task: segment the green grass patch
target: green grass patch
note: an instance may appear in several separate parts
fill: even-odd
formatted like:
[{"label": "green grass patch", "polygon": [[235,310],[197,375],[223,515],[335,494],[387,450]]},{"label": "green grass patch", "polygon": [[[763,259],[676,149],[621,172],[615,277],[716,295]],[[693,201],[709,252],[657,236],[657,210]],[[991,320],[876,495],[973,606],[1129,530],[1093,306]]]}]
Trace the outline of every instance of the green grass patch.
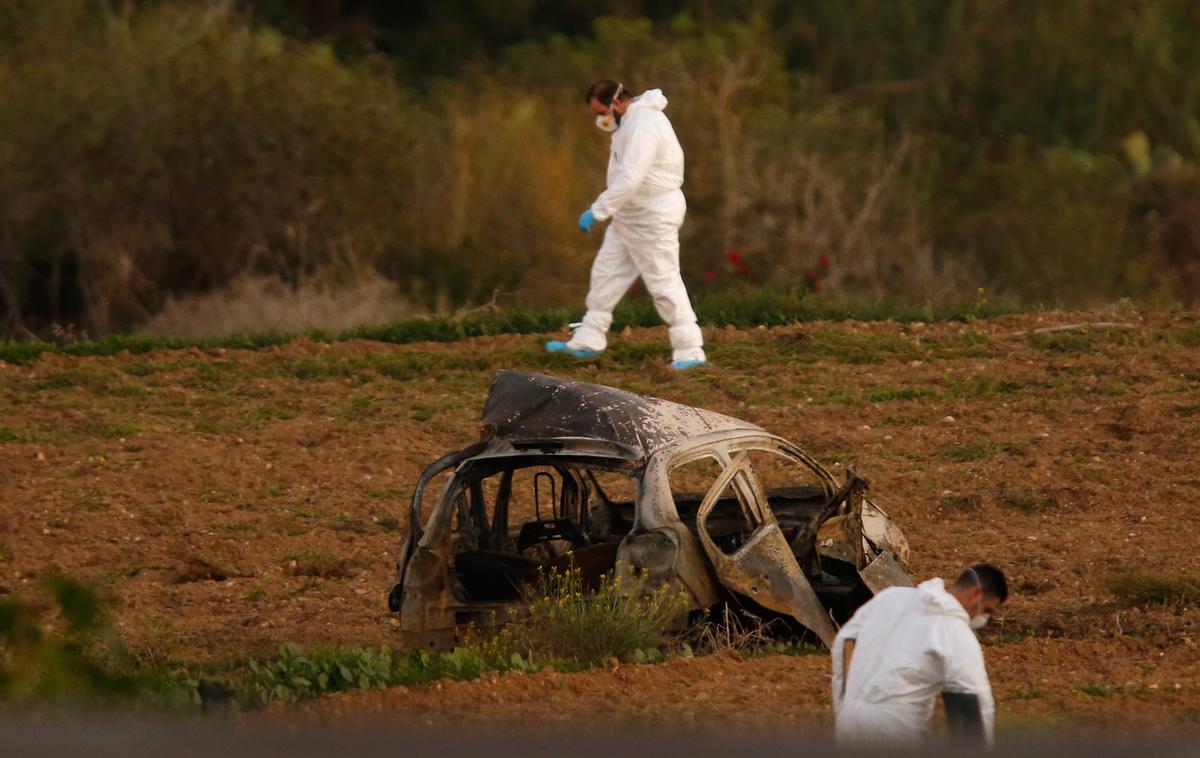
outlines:
[{"label": "green grass patch", "polygon": [[1175,344],[1186,347],[1200,347],[1200,325],[1196,325],[1168,332],[1168,339]]},{"label": "green grass patch", "polygon": [[[158,350],[202,349],[258,349],[283,344],[302,336],[321,342],[363,339],[399,344],[419,342],[452,342],[468,338],[504,334],[536,334],[559,333],[582,313],[580,308],[513,308],[480,311],[460,316],[432,316],[406,319],[386,325],[354,328],[335,335],[314,331],[303,334],[266,333],[203,339],[174,339],[142,334],[129,335],[113,334],[96,339],[60,344],[36,341],[0,342],[0,361],[27,366],[44,353],[84,356],[108,356],[126,351],[136,355]],[[893,320],[904,322],[968,321],[1018,312],[1022,310],[1006,304],[972,302],[945,306],[916,305],[884,300],[851,299],[765,290],[701,295],[693,301],[701,324],[747,328],[819,321],[872,321]],[[649,298],[623,301],[614,314],[614,329],[660,325],[660,320]],[[134,364],[136,368],[124,370],[135,375],[140,371],[151,373],[160,370],[148,364]]]},{"label": "green grass patch", "polygon": [[383,405],[382,401],[374,394],[364,394],[354,398],[344,406],[339,415],[341,419],[353,422],[359,422],[369,420],[378,416],[382,409]]},{"label": "green grass patch", "polygon": [[859,404],[859,395],[856,391],[845,388],[838,388],[830,391],[826,396],[825,402],[833,404],[844,405],[855,405]]},{"label": "green grass patch", "polygon": [[944,380],[946,396],[955,399],[989,399],[999,395],[1009,394],[1019,391],[1027,386],[1024,382],[1009,380],[1000,380],[985,374],[976,374],[962,380],[948,375]]},{"label": "green grass patch", "polygon": [[816,358],[847,364],[857,365],[881,363],[890,360],[914,360],[923,356],[922,350],[912,338],[894,334],[852,334],[836,328],[824,328],[814,331],[807,340],[800,341],[802,351]]},{"label": "green grass patch", "polygon": [[306,550],[301,552],[285,554],[282,559],[292,575],[314,578],[336,579],[352,577],[354,564],[350,560],[341,558],[327,551],[311,550]]},{"label": "green grass patch", "polygon": [[935,389],[917,386],[905,387],[895,387],[888,385],[881,385],[870,389],[867,393],[867,399],[873,403],[879,403],[897,400],[912,400],[933,397],[937,397],[941,394]]},{"label": "green grass patch", "polygon": [[240,684],[238,702],[243,707],[260,707],[274,701],[297,702],[325,694],[348,690],[420,685],[443,679],[468,680],[490,673],[512,670],[535,671],[546,663],[535,664],[519,656],[501,659],[462,647],[450,653],[434,654],[426,651],[398,652],[384,646],[378,649],[352,647],[316,648],[307,651],[292,645],[283,645],[277,659],[267,662],[249,662],[248,672]]},{"label": "green grass patch", "polygon": [[1101,698],[1107,697],[1111,694],[1111,690],[1106,686],[1096,683],[1087,683],[1077,688],[1077,691],[1090,697]]},{"label": "green grass patch", "polygon": [[1105,581],[1105,586],[1122,603],[1129,606],[1161,606],[1181,611],[1200,602],[1200,577],[1185,573],[1166,573],[1143,569],[1133,569],[1109,575]]},{"label": "green grass patch", "polygon": [[268,404],[263,404],[257,406],[247,413],[246,418],[247,425],[258,427],[274,421],[285,420],[296,418],[297,414],[294,410]]},{"label": "green grass patch", "polygon": [[32,443],[35,439],[33,433],[27,430],[18,428],[0,425],[0,443]]},{"label": "green grass patch", "polygon": [[982,504],[982,498],[977,494],[952,494],[939,497],[938,502],[939,506],[947,510],[956,511],[966,511],[977,510]]},{"label": "green grass patch", "polygon": [[141,431],[139,427],[130,423],[116,421],[97,424],[91,428],[93,435],[108,438],[127,438],[133,436]]},{"label": "green grass patch", "polygon": [[1057,506],[1057,501],[1050,495],[1030,489],[1024,488],[1005,492],[1000,499],[1007,506],[1026,514],[1034,514],[1051,510]]},{"label": "green grass patch", "polygon": [[341,531],[352,532],[361,534],[367,532],[367,528],[362,520],[348,513],[339,513],[330,520],[330,528],[335,531]]},{"label": "green grass patch", "polygon": [[1094,333],[1082,331],[1062,331],[1064,332],[1038,333],[1029,335],[1029,344],[1034,348],[1054,353],[1073,354],[1088,352],[1094,349],[1097,340]]},{"label": "green grass patch", "polygon": [[942,453],[943,458],[955,462],[968,462],[986,460],[1000,453],[1011,452],[1018,450],[1018,446],[1012,443],[1004,442],[969,442],[953,446]]}]

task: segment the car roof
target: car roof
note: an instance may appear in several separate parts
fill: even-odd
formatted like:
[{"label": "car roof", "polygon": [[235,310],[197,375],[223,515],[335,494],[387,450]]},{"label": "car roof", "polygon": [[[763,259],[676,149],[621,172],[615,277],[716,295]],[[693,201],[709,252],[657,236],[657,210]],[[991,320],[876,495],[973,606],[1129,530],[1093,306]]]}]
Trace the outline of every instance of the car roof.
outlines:
[{"label": "car roof", "polygon": [[561,440],[575,444],[582,440],[598,440],[629,450],[629,457],[647,459],[655,452],[682,439],[722,431],[767,432],[754,424],[710,411],[600,385],[517,371],[500,371],[494,377],[482,415],[484,439],[504,439],[519,447],[526,443]]}]

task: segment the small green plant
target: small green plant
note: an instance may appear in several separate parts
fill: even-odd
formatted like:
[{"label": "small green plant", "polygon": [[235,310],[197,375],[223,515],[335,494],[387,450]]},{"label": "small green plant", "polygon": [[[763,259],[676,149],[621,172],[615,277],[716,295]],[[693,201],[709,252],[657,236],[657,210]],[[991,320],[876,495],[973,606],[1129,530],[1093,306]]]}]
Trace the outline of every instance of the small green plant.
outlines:
[{"label": "small green plant", "polygon": [[1187,573],[1166,574],[1144,569],[1132,569],[1108,576],[1105,581],[1106,588],[1122,603],[1129,606],[1140,606],[1159,605],[1179,611],[1200,602],[1200,578]]},{"label": "small green plant", "polygon": [[1101,698],[1108,697],[1111,693],[1110,689],[1098,683],[1088,683],[1077,688],[1079,692],[1090,697]]},{"label": "small green plant", "polygon": [[1034,700],[1039,698],[1043,695],[1038,689],[1031,688],[1017,690],[1012,694],[1011,699],[1025,701]]},{"label": "small green plant", "polygon": [[400,522],[396,518],[389,516],[377,518],[375,523],[386,532],[394,532],[400,528]]}]

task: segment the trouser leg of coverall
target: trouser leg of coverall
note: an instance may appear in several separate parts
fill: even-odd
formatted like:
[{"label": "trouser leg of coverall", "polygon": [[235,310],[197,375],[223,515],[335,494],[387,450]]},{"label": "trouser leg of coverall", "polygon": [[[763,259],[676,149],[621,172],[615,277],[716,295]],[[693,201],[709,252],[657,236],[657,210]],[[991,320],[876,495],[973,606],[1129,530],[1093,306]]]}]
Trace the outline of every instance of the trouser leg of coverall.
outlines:
[{"label": "trouser leg of coverall", "polygon": [[629,242],[629,251],[660,316],[669,327],[669,336],[673,351],[672,361],[704,361],[703,336],[680,273],[678,232],[679,224],[658,224],[648,227],[626,227],[619,220],[613,224]]},{"label": "trouser leg of coverall", "polygon": [[577,329],[567,344],[571,349],[601,351],[606,348],[606,335],[612,323],[612,311],[638,276],[639,272],[630,255],[628,247],[613,224],[605,230],[604,240],[595,258],[591,271],[590,286],[586,301],[587,312],[583,319],[583,325]]}]

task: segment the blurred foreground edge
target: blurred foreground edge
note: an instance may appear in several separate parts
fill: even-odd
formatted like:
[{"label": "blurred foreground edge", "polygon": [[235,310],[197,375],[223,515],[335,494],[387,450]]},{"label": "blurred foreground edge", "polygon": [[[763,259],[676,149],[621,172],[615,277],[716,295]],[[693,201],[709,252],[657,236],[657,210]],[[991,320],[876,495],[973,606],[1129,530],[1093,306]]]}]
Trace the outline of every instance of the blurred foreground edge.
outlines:
[{"label": "blurred foreground edge", "polygon": [[[423,730],[400,726],[324,727],[305,725],[292,726],[234,718],[160,718],[97,714],[72,717],[9,713],[0,717],[0,756],[50,756],[73,755],[106,756],[164,755],[233,758],[267,755],[325,756],[332,755],[420,755],[559,756],[568,750],[573,758],[608,757],[614,755],[651,754],[661,758],[670,756],[787,755],[832,753],[854,756],[957,756],[973,754],[962,746],[943,744],[911,749],[873,749],[835,750],[829,735],[797,733],[758,734],[712,733],[640,727],[598,733],[594,730],[527,732],[528,724],[502,732],[479,729]],[[1143,741],[1097,741],[1041,734],[1037,737],[1001,739],[996,749],[979,754],[1012,758],[1050,755],[1060,758],[1091,756],[1098,758],[1195,757],[1195,742],[1157,737]]]}]

